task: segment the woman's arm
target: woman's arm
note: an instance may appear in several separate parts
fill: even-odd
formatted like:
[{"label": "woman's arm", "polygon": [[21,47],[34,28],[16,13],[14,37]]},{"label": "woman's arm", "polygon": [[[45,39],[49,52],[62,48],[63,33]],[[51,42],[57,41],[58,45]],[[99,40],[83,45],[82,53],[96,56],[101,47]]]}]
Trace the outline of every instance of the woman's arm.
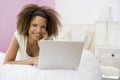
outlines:
[{"label": "woman's arm", "polygon": [[15,60],[19,46],[19,45],[15,36],[14,36],[11,42],[6,55],[4,60],[4,64],[25,64],[30,65],[37,64],[38,57],[34,57],[30,59],[18,61],[15,61]]}]

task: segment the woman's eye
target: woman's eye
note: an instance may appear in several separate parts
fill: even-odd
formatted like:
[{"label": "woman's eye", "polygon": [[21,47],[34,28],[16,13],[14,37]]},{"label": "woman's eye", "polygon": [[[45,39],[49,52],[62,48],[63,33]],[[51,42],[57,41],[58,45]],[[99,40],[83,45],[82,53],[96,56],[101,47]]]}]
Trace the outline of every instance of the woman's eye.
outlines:
[{"label": "woman's eye", "polygon": [[41,28],[46,29],[46,27],[45,26],[41,26]]},{"label": "woman's eye", "polygon": [[37,27],[37,25],[36,24],[32,24],[33,27]]}]

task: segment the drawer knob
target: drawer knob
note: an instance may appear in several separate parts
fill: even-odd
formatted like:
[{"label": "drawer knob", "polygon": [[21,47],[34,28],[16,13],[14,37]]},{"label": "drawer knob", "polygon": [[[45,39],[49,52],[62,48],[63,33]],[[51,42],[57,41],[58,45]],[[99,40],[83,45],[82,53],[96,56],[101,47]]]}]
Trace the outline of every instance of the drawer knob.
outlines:
[{"label": "drawer knob", "polygon": [[113,54],[110,56],[114,57],[116,55]]}]

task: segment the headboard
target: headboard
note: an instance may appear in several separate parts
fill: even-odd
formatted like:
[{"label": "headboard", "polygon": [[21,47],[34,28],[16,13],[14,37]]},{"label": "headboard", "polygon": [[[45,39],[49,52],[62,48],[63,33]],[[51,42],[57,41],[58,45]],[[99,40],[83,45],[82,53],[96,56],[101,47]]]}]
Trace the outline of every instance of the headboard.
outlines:
[{"label": "headboard", "polygon": [[62,27],[60,34],[60,37],[65,40],[85,40],[85,47],[84,48],[89,50],[93,52],[93,54],[95,49],[94,48],[95,43],[94,42],[94,36],[95,28],[94,24],[63,24]]}]

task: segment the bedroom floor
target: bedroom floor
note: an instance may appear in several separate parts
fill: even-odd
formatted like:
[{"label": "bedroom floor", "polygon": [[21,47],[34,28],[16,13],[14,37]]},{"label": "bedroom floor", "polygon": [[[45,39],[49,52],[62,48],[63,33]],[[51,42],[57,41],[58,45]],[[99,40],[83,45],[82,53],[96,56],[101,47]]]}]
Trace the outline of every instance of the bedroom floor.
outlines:
[{"label": "bedroom floor", "polygon": [[120,78],[118,79],[114,79],[106,78],[102,78],[102,80],[120,80]]}]

